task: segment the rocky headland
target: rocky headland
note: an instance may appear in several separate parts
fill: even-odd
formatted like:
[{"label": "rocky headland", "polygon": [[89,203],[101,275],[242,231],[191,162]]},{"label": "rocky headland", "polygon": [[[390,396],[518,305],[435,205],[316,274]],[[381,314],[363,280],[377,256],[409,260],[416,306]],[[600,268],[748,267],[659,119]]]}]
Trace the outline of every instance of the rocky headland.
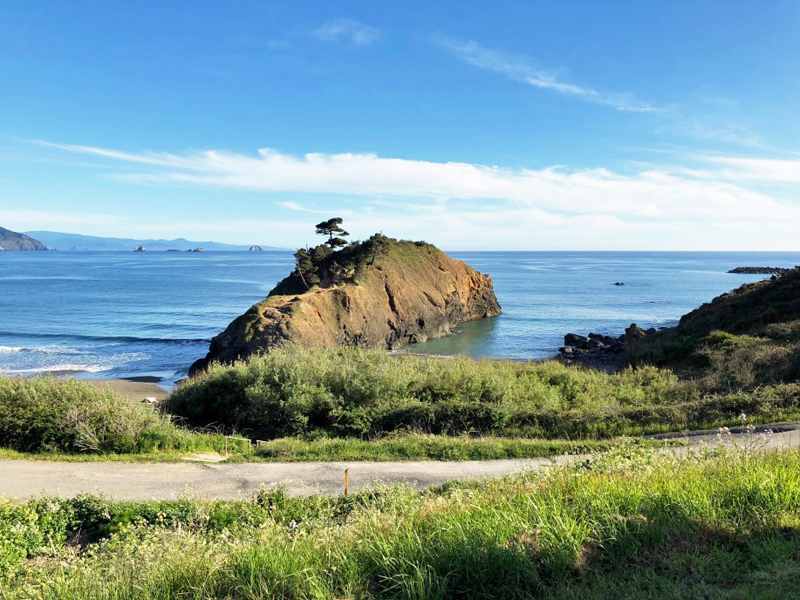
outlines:
[{"label": "rocky headland", "polygon": [[9,251],[48,251],[47,247],[39,241],[27,235],[11,231],[0,227],[0,250]]},{"label": "rocky headland", "polygon": [[695,376],[711,369],[720,373],[727,373],[731,380],[741,381],[744,376],[763,384],[800,380],[800,268],[786,270],[782,275],[747,284],[720,296],[681,317],[678,325],[634,341],[627,350],[631,364],[652,364],[669,367],[684,375]]},{"label": "rocky headland", "polygon": [[501,308],[494,293],[491,278],[450,257],[432,245],[421,242],[398,241],[381,235],[375,235],[365,241],[342,246],[333,235],[325,245],[296,252],[297,268],[274,289],[265,300],[253,306],[212,340],[207,356],[193,364],[190,375],[201,372],[213,361],[228,363],[289,344],[311,347],[359,346],[369,348],[394,349],[408,344],[451,334],[458,323],[501,314]]}]

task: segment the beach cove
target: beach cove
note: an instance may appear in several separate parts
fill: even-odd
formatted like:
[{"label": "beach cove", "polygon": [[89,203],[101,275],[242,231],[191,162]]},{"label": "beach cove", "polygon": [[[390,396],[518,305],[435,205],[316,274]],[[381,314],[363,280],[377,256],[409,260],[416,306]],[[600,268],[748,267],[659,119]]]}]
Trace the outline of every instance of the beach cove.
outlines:
[{"label": "beach cove", "polygon": [[[3,295],[3,309],[0,313],[0,371],[12,375],[52,374],[87,379],[155,378],[167,390],[186,375],[189,365],[207,352],[209,341],[233,319],[267,294],[294,267],[291,251],[262,252],[150,253],[89,252],[5,253],[0,256],[0,285]],[[732,268],[753,263],[788,268],[800,262],[800,253],[740,252],[725,253],[655,252],[448,252],[452,256],[491,276],[504,313],[498,317],[461,324],[454,335],[407,347],[408,352],[527,360],[554,357],[566,333],[618,335],[633,321],[646,328],[673,325],[681,315],[720,294],[767,275],[726,273]]]}]

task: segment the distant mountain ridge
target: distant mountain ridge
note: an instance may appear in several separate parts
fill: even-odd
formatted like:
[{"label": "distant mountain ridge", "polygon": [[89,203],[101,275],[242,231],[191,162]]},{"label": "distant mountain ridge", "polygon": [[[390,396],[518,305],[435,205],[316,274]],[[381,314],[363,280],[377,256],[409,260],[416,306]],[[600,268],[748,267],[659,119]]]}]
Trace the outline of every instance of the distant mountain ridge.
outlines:
[{"label": "distant mountain ridge", "polygon": [[[180,238],[174,240],[121,238],[89,236],[79,234],[45,231],[31,231],[26,234],[43,242],[48,248],[63,251],[133,251],[135,247],[144,246],[147,251],[164,251],[172,249],[183,250],[192,250],[200,247],[207,251],[249,251],[254,244],[240,245],[227,244],[210,241],[192,241]],[[284,249],[258,244],[264,250],[282,250]]]},{"label": "distant mountain ridge", "polygon": [[11,231],[4,228],[0,227],[0,249],[7,251],[46,251],[48,248],[42,242],[27,235]]}]

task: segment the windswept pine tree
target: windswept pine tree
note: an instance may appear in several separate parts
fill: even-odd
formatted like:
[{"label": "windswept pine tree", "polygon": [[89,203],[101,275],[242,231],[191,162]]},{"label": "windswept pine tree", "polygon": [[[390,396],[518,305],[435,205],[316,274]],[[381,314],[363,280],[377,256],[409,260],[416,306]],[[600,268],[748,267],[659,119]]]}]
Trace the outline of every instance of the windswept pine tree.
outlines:
[{"label": "windswept pine tree", "polygon": [[320,223],[316,225],[316,233],[319,235],[328,236],[328,240],[324,243],[332,249],[335,249],[347,245],[347,241],[343,238],[351,235],[341,227],[343,220],[340,216]]}]

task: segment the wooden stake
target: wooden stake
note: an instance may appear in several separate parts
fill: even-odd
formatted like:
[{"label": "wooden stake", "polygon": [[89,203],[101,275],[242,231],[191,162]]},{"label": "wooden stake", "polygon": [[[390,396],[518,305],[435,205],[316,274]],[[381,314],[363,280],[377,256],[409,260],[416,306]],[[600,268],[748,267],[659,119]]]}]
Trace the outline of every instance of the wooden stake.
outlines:
[{"label": "wooden stake", "polygon": [[349,486],[349,468],[346,468],[344,474],[344,496],[348,496]]}]

